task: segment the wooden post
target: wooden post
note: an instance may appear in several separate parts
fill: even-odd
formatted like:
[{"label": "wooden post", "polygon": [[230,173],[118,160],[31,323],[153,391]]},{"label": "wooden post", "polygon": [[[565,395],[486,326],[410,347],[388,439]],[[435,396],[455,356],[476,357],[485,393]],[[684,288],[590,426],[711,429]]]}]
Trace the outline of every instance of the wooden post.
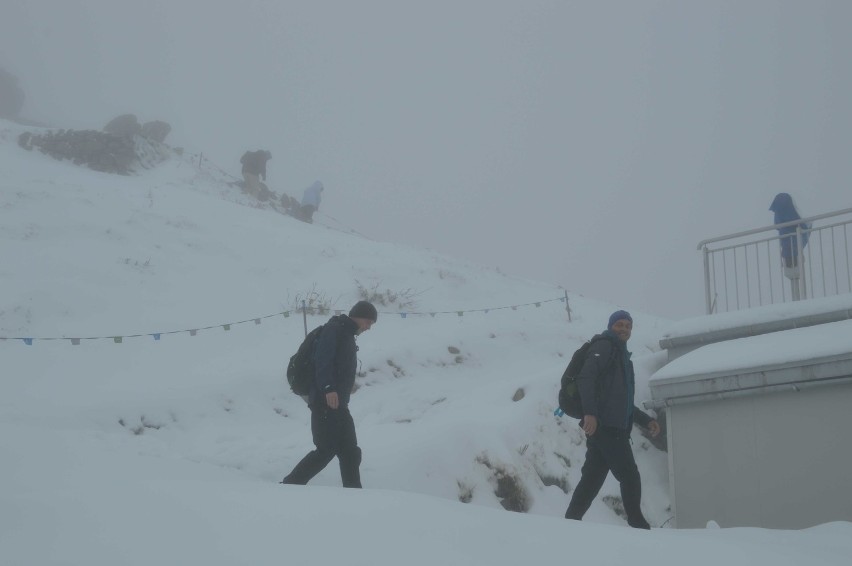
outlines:
[{"label": "wooden post", "polygon": [[306,304],[305,300],[302,301],[303,305],[303,315],[304,329],[305,335],[306,337],[308,333],[307,326],[307,313]]},{"label": "wooden post", "polygon": [[571,311],[568,298],[567,290],[565,290],[565,296],[566,310],[568,315],[569,321],[570,322],[572,321],[571,312]]}]

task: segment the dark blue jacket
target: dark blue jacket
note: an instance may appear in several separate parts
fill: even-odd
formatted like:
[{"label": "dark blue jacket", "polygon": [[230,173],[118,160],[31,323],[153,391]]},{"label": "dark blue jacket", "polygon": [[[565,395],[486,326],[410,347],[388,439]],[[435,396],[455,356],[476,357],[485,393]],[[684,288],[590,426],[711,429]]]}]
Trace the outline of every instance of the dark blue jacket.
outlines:
[{"label": "dark blue jacket", "polygon": [[[787,193],[778,193],[774,199],[769,210],[774,212],[774,224],[780,224],[801,219],[800,215],[796,209],[791,196]],[[796,224],[778,229],[780,236],[791,235],[780,239],[782,257],[786,260],[790,260],[798,255],[798,242],[795,234],[797,228]],[[809,231],[811,227],[809,223],[801,223],[797,226],[803,230],[802,235],[802,250],[807,245],[810,233]]]},{"label": "dark blue jacket", "polygon": [[583,413],[597,417],[599,425],[630,431],[634,421],[646,428],[652,419],[646,414],[634,405],[635,379],[633,364],[630,359],[631,353],[627,351],[626,344],[608,330],[593,338],[584,365],[576,379],[583,409]]},{"label": "dark blue jacket", "polygon": [[309,403],[312,407],[318,403],[325,405],[325,394],[332,391],[337,392],[341,407],[347,407],[355,381],[357,366],[357,346],[355,342],[355,338],[358,328],[356,323],[346,315],[339,315],[331,318],[324,327],[317,341],[314,352],[316,376],[310,392]]}]

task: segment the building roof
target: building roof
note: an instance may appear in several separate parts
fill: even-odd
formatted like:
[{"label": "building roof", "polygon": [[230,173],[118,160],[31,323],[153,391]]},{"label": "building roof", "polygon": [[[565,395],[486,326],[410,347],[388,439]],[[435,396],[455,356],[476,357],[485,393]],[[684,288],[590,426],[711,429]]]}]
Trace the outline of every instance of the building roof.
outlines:
[{"label": "building roof", "polygon": [[682,320],[671,325],[660,341],[660,346],[665,349],[672,350],[688,351],[701,345],[727,340],[845,320],[852,319],[852,292],[841,295],[795,302],[761,306],[745,310],[703,316]]},{"label": "building roof", "polygon": [[852,380],[852,320],[836,322],[736,339],[705,345],[669,363],[654,374],[649,383],[653,401],[645,406],[658,407],[678,403],[769,391],[781,388],[800,388],[833,382],[839,379]]}]

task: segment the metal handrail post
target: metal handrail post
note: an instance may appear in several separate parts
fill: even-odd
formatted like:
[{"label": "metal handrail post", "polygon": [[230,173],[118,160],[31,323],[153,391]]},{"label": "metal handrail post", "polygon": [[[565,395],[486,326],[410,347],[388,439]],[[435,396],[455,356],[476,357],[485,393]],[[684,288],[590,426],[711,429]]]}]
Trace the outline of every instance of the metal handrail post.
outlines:
[{"label": "metal handrail post", "polygon": [[705,294],[706,314],[712,314],[710,283],[709,255],[709,251],[706,246],[703,248],[704,260],[705,290]]},{"label": "metal handrail post", "polygon": [[797,272],[799,275],[797,282],[800,299],[807,299],[807,287],[805,281],[805,273],[803,263],[804,262],[802,232],[801,223],[796,226],[796,250],[797,256],[796,260],[797,264]]}]

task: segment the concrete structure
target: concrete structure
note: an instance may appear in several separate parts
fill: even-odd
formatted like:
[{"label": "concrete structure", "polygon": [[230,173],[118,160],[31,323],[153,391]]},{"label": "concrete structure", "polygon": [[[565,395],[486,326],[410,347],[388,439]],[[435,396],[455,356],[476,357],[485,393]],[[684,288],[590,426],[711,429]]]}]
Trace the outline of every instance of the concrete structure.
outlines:
[{"label": "concrete structure", "polygon": [[[679,528],[703,528],[712,519],[724,527],[747,526],[774,528],[802,528],[837,520],[852,521],[852,439],[849,422],[852,405],[852,320],[819,324],[818,319],[850,319],[842,314],[844,301],[852,310],[852,294],[826,302],[802,301],[792,308],[811,312],[785,313],[789,306],[778,305],[734,313],[739,319],[738,325],[714,315],[684,323],[681,333],[666,337],[670,346],[689,334],[697,342],[702,324],[707,330],[707,343],[727,333],[731,339],[699,346],[660,369],[650,380],[652,400],[646,407],[667,410],[670,480],[675,525]],[[742,337],[752,330],[801,325],[810,320],[807,327]]]}]

